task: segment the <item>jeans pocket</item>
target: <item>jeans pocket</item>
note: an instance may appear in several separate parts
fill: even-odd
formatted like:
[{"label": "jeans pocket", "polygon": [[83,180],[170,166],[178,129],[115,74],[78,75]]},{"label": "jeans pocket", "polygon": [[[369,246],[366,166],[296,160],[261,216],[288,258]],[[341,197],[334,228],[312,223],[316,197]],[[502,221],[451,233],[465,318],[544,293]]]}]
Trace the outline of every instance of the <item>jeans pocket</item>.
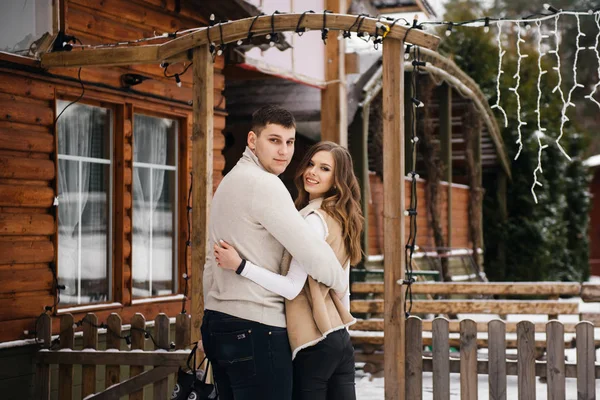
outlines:
[{"label": "jeans pocket", "polygon": [[225,332],[221,333],[213,332],[211,335],[211,343],[214,354],[214,360],[227,374],[233,387],[251,383],[252,379],[256,375],[256,371],[254,355],[254,346],[252,336],[252,330],[247,329],[231,332]]}]

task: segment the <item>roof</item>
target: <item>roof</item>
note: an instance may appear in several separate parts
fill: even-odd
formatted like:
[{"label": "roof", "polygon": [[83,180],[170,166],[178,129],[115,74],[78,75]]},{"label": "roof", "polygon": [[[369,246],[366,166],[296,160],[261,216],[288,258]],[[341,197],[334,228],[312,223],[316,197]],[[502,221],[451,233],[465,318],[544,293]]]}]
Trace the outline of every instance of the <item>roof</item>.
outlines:
[{"label": "roof", "polygon": [[584,166],[586,166],[592,168],[599,167],[600,165],[600,154],[598,154],[587,159],[583,162]]},{"label": "roof", "polygon": [[437,16],[432,6],[430,5],[428,0],[371,0],[371,4],[378,9],[389,9],[404,8],[417,7],[429,16]]},{"label": "roof", "polygon": [[261,13],[259,9],[244,0],[223,0],[217,1],[195,0],[190,0],[199,15],[207,15],[214,14],[216,21],[235,20],[246,18],[253,16],[260,15]]}]

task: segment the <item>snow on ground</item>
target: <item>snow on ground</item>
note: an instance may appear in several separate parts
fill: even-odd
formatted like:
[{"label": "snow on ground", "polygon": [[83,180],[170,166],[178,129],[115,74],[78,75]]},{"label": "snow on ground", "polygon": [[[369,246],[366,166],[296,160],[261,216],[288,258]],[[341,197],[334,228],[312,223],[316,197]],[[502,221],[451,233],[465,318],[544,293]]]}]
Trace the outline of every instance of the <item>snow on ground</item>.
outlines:
[{"label": "snow on ground", "polygon": [[[358,400],[380,400],[384,399],[384,378],[371,378],[369,374],[360,373],[357,371],[356,381],[357,397]],[[450,400],[460,400],[460,379],[459,374],[450,374]],[[428,400],[433,399],[433,386],[431,373],[423,373],[423,400]],[[507,399],[514,399],[518,398],[518,382],[516,376],[507,376]],[[485,400],[489,399],[487,376],[478,375],[478,400]],[[572,378],[566,378],[566,400],[577,400],[577,390],[576,379]],[[547,385],[537,380],[537,387],[536,400],[547,400]],[[600,394],[600,381],[596,379],[596,393]]]},{"label": "snow on ground", "polygon": [[[357,400],[377,400],[384,399],[384,378],[380,376],[374,377],[357,369],[356,376]],[[570,298],[562,301],[578,302],[580,312],[600,313],[600,303],[584,303],[580,298]],[[433,382],[431,373],[423,372],[423,400],[433,399]],[[450,377],[450,400],[460,400],[460,375],[453,373]],[[506,320],[516,322],[526,320],[534,322],[547,322],[547,315],[508,315]],[[484,375],[478,375],[478,400],[485,400],[489,399],[488,384],[488,377]],[[514,376],[507,376],[507,399],[514,399],[518,398],[518,378]],[[577,382],[575,378],[566,378],[566,400],[577,400]],[[536,378],[536,400],[544,400],[548,399],[547,385]],[[499,317],[488,314],[469,314],[467,315],[458,315],[460,319],[467,318],[472,319],[478,322],[486,322]],[[576,349],[565,349],[566,362],[576,363]],[[578,322],[580,318],[576,315],[561,315],[558,320],[562,322]],[[596,379],[596,394],[600,396],[600,380]],[[478,359],[487,359],[486,351],[480,351]],[[600,277],[591,277],[589,281],[600,284]],[[600,328],[595,328],[595,337],[600,339]],[[600,361],[600,350],[596,350],[596,359]],[[478,337],[482,338],[488,335],[485,333],[478,333]],[[508,333],[506,337],[512,337]],[[565,336],[575,336],[569,334]]]}]

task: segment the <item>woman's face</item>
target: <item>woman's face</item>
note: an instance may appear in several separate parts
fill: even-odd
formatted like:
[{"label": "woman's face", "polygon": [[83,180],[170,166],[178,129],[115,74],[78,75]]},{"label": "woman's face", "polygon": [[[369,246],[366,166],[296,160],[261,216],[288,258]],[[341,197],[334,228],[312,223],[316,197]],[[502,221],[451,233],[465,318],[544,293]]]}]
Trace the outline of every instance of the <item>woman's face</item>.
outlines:
[{"label": "woman's face", "polygon": [[314,154],[303,174],[304,189],[309,193],[309,199],[312,200],[321,197],[331,189],[334,184],[335,161],[332,154],[327,151],[320,151]]}]

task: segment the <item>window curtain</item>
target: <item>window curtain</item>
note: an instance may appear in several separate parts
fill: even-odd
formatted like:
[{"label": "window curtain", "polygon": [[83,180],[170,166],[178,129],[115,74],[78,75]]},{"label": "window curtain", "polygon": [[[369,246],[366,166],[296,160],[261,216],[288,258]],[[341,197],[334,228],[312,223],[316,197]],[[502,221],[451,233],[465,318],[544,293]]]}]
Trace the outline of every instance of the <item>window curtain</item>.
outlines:
[{"label": "window curtain", "polygon": [[[156,260],[151,263],[151,259],[158,255],[153,253],[157,246],[158,239],[156,231],[171,224],[172,214],[168,212],[160,212],[160,203],[169,200],[161,197],[165,180],[166,171],[145,166],[134,166],[133,187],[134,202],[133,217],[134,230],[133,239],[133,280],[139,283],[143,282],[144,289],[141,294],[147,296],[154,295],[150,291],[149,282],[156,278],[157,271],[153,271],[153,265],[156,265]],[[174,121],[141,115],[134,115],[134,163],[145,163],[159,165],[167,165],[168,139],[169,128]]]},{"label": "window curtain", "polygon": [[[80,161],[59,160],[59,205],[58,209],[59,223],[59,260],[58,277],[64,279],[77,279],[78,255],[78,234],[77,225],[88,201],[90,177],[90,163],[81,161],[81,189],[79,185]],[[91,157],[92,153],[92,133],[93,125],[99,111],[94,108],[75,104],[70,107],[63,114],[57,125],[58,135],[58,155],[65,155]],[[74,289],[71,284],[67,291],[71,293]],[[81,204],[79,204],[80,199],[79,192],[81,192]]]}]

